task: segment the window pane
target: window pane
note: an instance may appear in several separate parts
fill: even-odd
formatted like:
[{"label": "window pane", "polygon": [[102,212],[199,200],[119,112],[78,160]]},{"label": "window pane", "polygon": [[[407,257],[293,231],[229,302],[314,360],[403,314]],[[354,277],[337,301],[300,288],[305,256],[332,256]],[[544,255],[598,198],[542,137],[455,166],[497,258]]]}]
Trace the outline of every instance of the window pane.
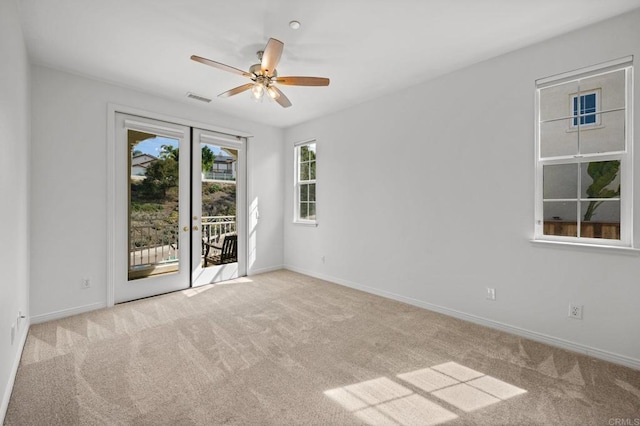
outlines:
[{"label": "window pane", "polygon": [[543,166],[543,199],[577,199],[578,189],[578,164],[562,164],[560,165],[549,165]]},{"label": "window pane", "polygon": [[543,121],[557,119],[571,116],[572,114],[571,96],[579,92],[579,86],[577,81],[574,81],[546,88],[540,90],[540,120]]},{"label": "window pane", "polygon": [[581,101],[581,108],[580,113],[584,115],[585,114],[590,114],[596,112],[596,93],[590,93],[580,97]]},{"label": "window pane", "polygon": [[620,239],[620,201],[583,201],[581,204],[581,209],[583,216],[581,224],[581,237],[590,238]]},{"label": "window pane", "polygon": [[620,160],[613,160],[611,161],[606,161],[585,163],[581,164],[581,183],[582,187],[581,194],[581,198],[616,198],[620,196]]},{"label": "window pane", "polygon": [[625,111],[614,111],[612,112],[595,114],[595,128],[593,124],[590,126],[587,124],[579,126],[580,153],[599,153],[625,150],[625,121],[626,115]]},{"label": "window pane", "polygon": [[309,184],[301,184],[300,187],[300,199],[299,199],[302,203],[303,201],[305,202],[309,200]]},{"label": "window pane", "polygon": [[540,123],[540,155],[543,158],[578,154],[578,132],[576,128],[572,126],[572,119],[564,119],[562,120],[557,120]]},{"label": "window pane", "polygon": [[313,203],[309,203],[309,210],[308,219],[313,220],[315,220],[316,216],[316,206],[315,202],[311,202]]},{"label": "window pane", "polygon": [[316,199],[316,194],[315,196],[316,189],[316,185],[314,184],[309,184],[309,201],[315,201]]},{"label": "window pane", "polygon": [[616,71],[583,79],[579,83],[581,92],[585,93],[591,91],[598,90],[601,96],[600,103],[600,110],[603,111],[625,107],[625,70],[618,70]]},{"label": "window pane", "polygon": [[300,172],[299,179],[300,181],[304,181],[309,180],[310,175],[309,170],[309,166],[310,166],[308,162],[306,162],[300,164]]},{"label": "window pane", "polygon": [[572,122],[573,126],[582,125],[593,125],[598,124],[596,115],[597,109],[597,96],[600,91],[586,94],[573,96],[572,115],[575,117]]},{"label": "window pane", "polygon": [[300,147],[300,152],[299,161],[301,162],[310,160],[309,159],[309,147],[306,145],[304,145]]},{"label": "window pane", "polygon": [[316,157],[316,145],[315,143],[311,143],[307,145],[307,148],[309,152],[308,159],[310,161],[315,161]]},{"label": "window pane", "polygon": [[544,222],[543,231],[544,235],[568,236],[577,237],[577,202],[561,202],[552,201],[548,202],[543,202],[543,208]]},{"label": "window pane", "polygon": [[300,202],[299,211],[300,219],[308,219],[308,209],[309,203],[305,202]]},{"label": "window pane", "polygon": [[309,164],[309,179],[314,180],[316,179],[316,162],[314,161]]}]

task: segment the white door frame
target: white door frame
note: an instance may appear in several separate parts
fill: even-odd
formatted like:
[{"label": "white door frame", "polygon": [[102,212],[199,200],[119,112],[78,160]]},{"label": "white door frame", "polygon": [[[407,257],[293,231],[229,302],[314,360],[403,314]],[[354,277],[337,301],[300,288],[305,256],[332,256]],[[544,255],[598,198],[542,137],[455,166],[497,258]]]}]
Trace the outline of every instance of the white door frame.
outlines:
[{"label": "white door frame", "polygon": [[[116,180],[118,177],[116,171],[117,160],[116,151],[116,113],[122,113],[184,126],[217,132],[235,137],[252,138],[252,133],[230,129],[206,123],[185,119],[132,107],[109,103],[107,107],[107,283],[107,307],[113,306],[115,302],[115,286],[117,274],[116,265],[117,256],[121,255],[116,243],[116,236],[120,229],[117,224],[116,199],[120,195],[117,190]],[[246,232],[242,239],[246,250],[248,239]],[[246,177],[249,183],[250,172],[247,167]],[[247,158],[250,154],[248,143],[246,143]],[[246,222],[248,212],[244,211],[245,220]]]}]

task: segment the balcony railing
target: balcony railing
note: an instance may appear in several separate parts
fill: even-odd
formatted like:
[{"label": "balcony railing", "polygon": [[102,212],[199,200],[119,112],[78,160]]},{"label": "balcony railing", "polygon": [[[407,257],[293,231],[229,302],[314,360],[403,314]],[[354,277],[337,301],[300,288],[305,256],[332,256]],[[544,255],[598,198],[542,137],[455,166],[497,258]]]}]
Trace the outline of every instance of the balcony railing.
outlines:
[{"label": "balcony railing", "polygon": [[209,242],[218,242],[221,236],[229,234],[236,234],[236,220],[235,216],[202,216],[202,238]]},{"label": "balcony railing", "polygon": [[236,180],[234,175],[232,171],[230,170],[228,171],[211,171],[203,172],[203,176],[205,180],[215,180],[230,181],[234,181]]},{"label": "balcony railing", "polygon": [[[168,223],[162,220],[154,220],[148,224],[131,226],[130,243],[130,269],[140,269],[146,266],[176,263],[179,258],[178,236],[179,226],[174,223]],[[235,216],[203,216],[201,220],[202,238],[209,242],[218,242],[224,235],[236,233],[236,221]]]},{"label": "balcony railing", "polygon": [[164,263],[168,263],[178,259],[178,225],[167,223],[161,220],[154,220],[148,224],[131,226],[130,243],[130,267]]}]

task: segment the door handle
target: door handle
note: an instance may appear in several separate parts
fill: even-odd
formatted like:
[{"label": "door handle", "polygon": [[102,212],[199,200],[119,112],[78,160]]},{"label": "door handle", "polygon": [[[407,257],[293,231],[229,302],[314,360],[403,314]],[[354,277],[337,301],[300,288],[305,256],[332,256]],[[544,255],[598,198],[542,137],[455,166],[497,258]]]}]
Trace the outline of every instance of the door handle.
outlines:
[{"label": "door handle", "polygon": [[193,227],[193,230],[196,231],[198,230],[198,226],[197,225]]},{"label": "door handle", "polygon": [[190,231],[189,230],[189,228],[190,227],[187,226],[183,227],[183,231],[186,232]]}]

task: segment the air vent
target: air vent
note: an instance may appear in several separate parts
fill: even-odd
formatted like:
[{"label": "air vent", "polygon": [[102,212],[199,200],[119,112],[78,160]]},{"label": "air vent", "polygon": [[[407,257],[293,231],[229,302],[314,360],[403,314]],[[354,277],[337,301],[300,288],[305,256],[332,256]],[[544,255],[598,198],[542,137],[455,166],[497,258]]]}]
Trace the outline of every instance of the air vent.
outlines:
[{"label": "air vent", "polygon": [[188,92],[187,95],[187,97],[200,101],[208,103],[210,103],[212,100],[203,96],[198,95],[190,92]]}]

